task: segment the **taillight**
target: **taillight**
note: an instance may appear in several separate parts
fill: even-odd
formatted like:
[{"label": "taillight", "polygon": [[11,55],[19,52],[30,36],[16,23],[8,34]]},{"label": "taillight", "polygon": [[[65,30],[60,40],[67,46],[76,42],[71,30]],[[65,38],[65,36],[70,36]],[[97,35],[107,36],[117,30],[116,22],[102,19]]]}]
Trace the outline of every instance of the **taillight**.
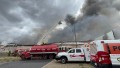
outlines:
[{"label": "taillight", "polygon": [[99,57],[99,62],[103,61],[107,58],[104,57]]}]

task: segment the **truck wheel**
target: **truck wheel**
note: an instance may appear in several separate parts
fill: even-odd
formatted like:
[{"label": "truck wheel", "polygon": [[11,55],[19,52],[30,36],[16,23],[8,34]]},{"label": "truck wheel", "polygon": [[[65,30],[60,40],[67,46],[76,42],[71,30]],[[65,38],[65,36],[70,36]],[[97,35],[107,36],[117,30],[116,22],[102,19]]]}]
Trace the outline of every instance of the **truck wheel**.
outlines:
[{"label": "truck wheel", "polygon": [[53,55],[49,55],[49,59],[53,59],[55,57]]},{"label": "truck wheel", "polygon": [[43,55],[43,59],[47,59],[47,55]]},{"label": "truck wheel", "polygon": [[64,57],[61,58],[61,63],[64,64],[67,62],[67,59]]},{"label": "truck wheel", "polygon": [[25,59],[24,55],[21,55],[21,59],[24,60],[25,60]]},{"label": "truck wheel", "polygon": [[39,55],[39,59],[42,59],[44,57],[41,55]]}]

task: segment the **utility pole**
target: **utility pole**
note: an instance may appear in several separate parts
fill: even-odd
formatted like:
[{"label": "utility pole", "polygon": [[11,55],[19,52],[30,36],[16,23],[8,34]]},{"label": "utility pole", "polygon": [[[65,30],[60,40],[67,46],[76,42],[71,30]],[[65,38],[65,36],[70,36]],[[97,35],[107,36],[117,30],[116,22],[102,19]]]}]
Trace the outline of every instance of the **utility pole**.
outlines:
[{"label": "utility pole", "polygon": [[77,42],[76,33],[76,29],[75,24],[73,24],[74,30],[73,28],[74,34],[74,38],[76,45],[76,49],[77,47]]},{"label": "utility pole", "polygon": [[73,30],[72,28],[74,36],[74,40],[76,44],[76,49],[77,47],[77,42],[76,33],[76,29],[75,25],[77,21],[75,17],[69,14],[65,17],[67,18],[64,20],[68,23],[69,23],[73,26]]}]

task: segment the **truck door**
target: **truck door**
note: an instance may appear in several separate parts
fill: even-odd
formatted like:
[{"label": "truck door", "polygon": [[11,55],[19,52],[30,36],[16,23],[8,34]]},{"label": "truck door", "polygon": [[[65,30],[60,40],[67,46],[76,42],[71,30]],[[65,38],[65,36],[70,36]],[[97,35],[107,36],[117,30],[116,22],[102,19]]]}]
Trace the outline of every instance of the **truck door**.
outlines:
[{"label": "truck door", "polygon": [[75,49],[71,49],[68,51],[68,55],[66,56],[68,56],[68,60],[71,61],[75,61]]},{"label": "truck door", "polygon": [[83,49],[71,49],[68,53],[68,60],[71,61],[84,61],[84,54],[82,50]]},{"label": "truck door", "polygon": [[76,61],[84,61],[84,57],[85,57],[83,50],[84,49],[76,49],[75,58]]}]

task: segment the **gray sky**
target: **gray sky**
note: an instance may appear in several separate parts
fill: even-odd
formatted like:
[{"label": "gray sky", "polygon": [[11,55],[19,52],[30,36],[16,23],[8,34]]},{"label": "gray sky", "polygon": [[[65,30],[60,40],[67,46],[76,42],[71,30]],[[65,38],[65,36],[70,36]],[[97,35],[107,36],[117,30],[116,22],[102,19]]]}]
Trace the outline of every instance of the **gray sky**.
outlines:
[{"label": "gray sky", "polygon": [[[0,42],[10,42],[24,44],[36,44],[43,35],[44,34],[48,31],[57,23],[61,20],[63,20],[65,19],[67,14],[71,14],[74,15],[78,12],[82,13],[80,14],[78,18],[76,24],[76,29],[77,39],[78,41],[83,40],[89,40],[94,39],[112,30],[114,30],[115,34],[118,39],[120,38],[120,30],[119,32],[120,26],[120,0],[85,0],[85,3],[84,2],[84,0],[0,0]],[[73,26],[68,25],[67,27],[62,30],[57,30],[50,33],[49,36],[50,38],[47,40],[50,42],[58,42],[62,40],[65,41],[74,41],[74,34],[72,30],[73,28]],[[82,8],[81,10],[79,9]]]},{"label": "gray sky", "polygon": [[38,39],[42,37],[43,33],[47,30],[48,30],[56,23],[58,23],[58,21],[63,20],[65,18],[66,14],[74,14],[81,8],[81,4],[82,4],[84,0],[52,0],[0,0],[0,41],[3,42],[12,42],[24,44],[34,44],[38,42]]},{"label": "gray sky", "polygon": [[[93,40],[97,38],[98,37],[99,37],[112,30],[114,31],[115,37],[116,39],[120,39],[120,0],[86,0],[84,5],[83,6],[81,10],[81,16],[80,14],[75,25],[76,27],[77,42],[78,41],[82,41]],[[62,30],[57,31],[54,33],[52,33],[52,35],[51,39],[48,40],[52,42],[57,41],[74,41],[74,35],[72,30],[70,30],[74,28],[73,26],[69,26],[67,27],[63,30],[61,31]],[[73,23],[72,21],[71,23]]]}]

